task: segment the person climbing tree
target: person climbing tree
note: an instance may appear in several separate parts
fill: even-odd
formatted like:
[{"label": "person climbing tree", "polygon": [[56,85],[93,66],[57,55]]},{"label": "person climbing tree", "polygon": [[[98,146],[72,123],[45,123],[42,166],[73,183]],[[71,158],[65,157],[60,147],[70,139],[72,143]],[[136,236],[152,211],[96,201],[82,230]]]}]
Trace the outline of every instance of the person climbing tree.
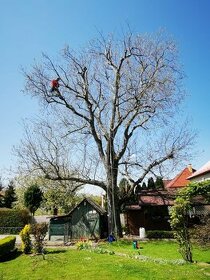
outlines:
[{"label": "person climbing tree", "polygon": [[58,90],[59,86],[59,82],[60,78],[58,78],[56,79],[51,81],[51,87],[50,92],[52,92]]}]

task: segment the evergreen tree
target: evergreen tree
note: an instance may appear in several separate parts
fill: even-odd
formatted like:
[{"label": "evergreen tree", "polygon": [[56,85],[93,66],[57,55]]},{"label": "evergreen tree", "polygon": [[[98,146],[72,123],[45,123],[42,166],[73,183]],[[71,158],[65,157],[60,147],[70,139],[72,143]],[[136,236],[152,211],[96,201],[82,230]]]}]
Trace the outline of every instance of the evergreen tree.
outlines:
[{"label": "evergreen tree", "polygon": [[143,182],[142,187],[143,190],[147,189],[147,187],[145,182]]},{"label": "evergreen tree", "polygon": [[26,191],[24,194],[24,203],[25,205],[29,210],[34,217],[34,215],[35,211],[39,208],[41,203],[43,199],[43,194],[41,190],[38,185],[34,184],[36,185],[31,185]]},{"label": "evergreen tree", "polygon": [[141,192],[142,188],[141,184],[138,184],[135,189],[135,194],[137,194]]},{"label": "evergreen tree", "polygon": [[0,177],[0,207],[3,207],[3,194],[2,196],[3,185]]},{"label": "evergreen tree", "polygon": [[13,201],[14,203],[17,199],[15,191],[14,182],[12,181],[10,181],[8,186],[5,192],[4,199],[4,207],[8,208],[12,208]]},{"label": "evergreen tree", "polygon": [[150,189],[155,189],[155,185],[154,180],[151,176],[148,180],[148,183],[147,188]]},{"label": "evergreen tree", "polygon": [[156,179],[155,184],[156,189],[164,189],[164,184],[162,179],[163,178],[158,176]]}]

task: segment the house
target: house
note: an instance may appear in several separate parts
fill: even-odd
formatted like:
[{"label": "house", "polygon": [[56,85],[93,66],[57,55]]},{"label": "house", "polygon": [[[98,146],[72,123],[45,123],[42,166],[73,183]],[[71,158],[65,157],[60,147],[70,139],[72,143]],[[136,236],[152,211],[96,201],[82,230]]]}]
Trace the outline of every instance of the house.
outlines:
[{"label": "house", "polygon": [[206,180],[210,180],[210,161],[209,161],[199,169],[191,174],[187,179],[191,181],[192,182],[198,182]]},{"label": "house", "polygon": [[65,242],[72,240],[84,238],[87,239],[96,239],[103,238],[107,237],[107,215],[105,210],[99,205],[89,198],[85,198],[69,213],[67,215],[59,216],[55,216],[50,219],[49,232],[49,240],[53,236],[63,236]]},{"label": "house", "polygon": [[[138,205],[130,205],[126,207],[125,218],[125,222],[128,232],[133,235],[139,235],[139,228],[142,227],[148,230],[171,230],[169,219],[169,211],[170,207],[174,205],[174,199],[175,201],[177,191],[186,186],[190,183],[190,179],[192,175],[196,173],[196,170],[190,165],[185,168],[176,176],[171,180],[164,181],[165,189],[141,190],[138,194]],[[199,214],[203,213],[204,209],[208,212],[208,207],[210,206],[205,206],[202,198],[196,198],[194,201],[194,206],[193,210],[195,213],[191,213],[191,217],[196,213]]]},{"label": "house", "polygon": [[[193,174],[188,177],[187,180],[190,180],[190,182],[200,182],[208,180],[210,180],[210,161],[208,161],[208,162],[201,167],[201,168],[194,172],[193,173]],[[193,216],[205,216],[210,214],[210,205],[205,204],[202,199],[201,197],[197,197],[193,200],[195,200],[194,205],[190,214]]]},{"label": "house", "polygon": [[192,168],[191,164],[190,164],[179,173],[174,179],[170,180],[169,179],[165,185],[165,188],[169,190],[177,190],[184,187],[190,183],[190,179],[189,181],[188,177],[192,176],[193,173],[197,171],[196,170]]}]

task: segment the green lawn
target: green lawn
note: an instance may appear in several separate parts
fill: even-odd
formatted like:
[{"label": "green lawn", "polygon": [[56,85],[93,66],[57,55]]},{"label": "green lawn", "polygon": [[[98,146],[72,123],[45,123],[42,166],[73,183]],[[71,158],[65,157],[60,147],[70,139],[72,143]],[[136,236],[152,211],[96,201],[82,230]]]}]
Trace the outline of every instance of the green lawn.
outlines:
[{"label": "green lawn", "polygon": [[[178,250],[178,246],[176,242],[172,241],[161,241],[138,242],[140,249],[136,250],[137,249],[133,249],[132,242],[133,241],[129,241],[125,240],[123,241],[116,242],[110,243],[110,244],[106,242],[99,246],[103,248],[111,251],[120,252],[127,254],[138,254],[146,256],[153,258],[158,258],[169,260],[173,260],[182,259],[182,258]],[[209,262],[210,264],[210,250],[206,249],[198,248],[198,246],[193,246],[193,261],[198,262]]]},{"label": "green lawn", "polygon": [[167,260],[175,259],[180,259],[177,249],[176,243],[160,242],[154,242],[142,243],[142,249],[140,249],[140,254],[151,257],[149,261],[138,260],[128,257],[122,256],[118,256],[117,253],[125,253],[129,255],[136,254],[138,250],[134,250],[131,243],[114,242],[113,244],[102,244],[103,248],[112,251],[117,252],[114,255],[97,253],[84,250],[80,251],[72,249],[62,250],[48,250],[45,260],[40,256],[35,256],[21,255],[11,260],[0,263],[0,280],[61,280],[88,279],[113,280],[122,278],[131,280],[138,279],[195,279],[210,279],[210,265],[204,262],[210,260],[210,255],[209,251],[202,251],[198,249],[197,258],[201,263],[180,265],[167,263],[162,264],[154,262],[151,258],[161,258]]}]

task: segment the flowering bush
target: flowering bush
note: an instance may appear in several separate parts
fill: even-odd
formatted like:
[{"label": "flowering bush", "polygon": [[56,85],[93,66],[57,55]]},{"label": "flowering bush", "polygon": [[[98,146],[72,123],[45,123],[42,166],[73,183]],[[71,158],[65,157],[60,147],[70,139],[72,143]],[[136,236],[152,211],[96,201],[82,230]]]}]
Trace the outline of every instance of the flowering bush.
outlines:
[{"label": "flowering bush", "polygon": [[27,254],[31,253],[32,248],[32,244],[30,236],[31,227],[28,223],[28,225],[25,225],[25,226],[21,231],[19,235],[20,235],[22,243],[21,244],[21,248],[24,253]]},{"label": "flowering bush", "polygon": [[76,243],[76,245],[77,249],[80,250],[87,249],[85,250],[90,249],[92,248],[92,241],[86,240],[82,240]]}]

